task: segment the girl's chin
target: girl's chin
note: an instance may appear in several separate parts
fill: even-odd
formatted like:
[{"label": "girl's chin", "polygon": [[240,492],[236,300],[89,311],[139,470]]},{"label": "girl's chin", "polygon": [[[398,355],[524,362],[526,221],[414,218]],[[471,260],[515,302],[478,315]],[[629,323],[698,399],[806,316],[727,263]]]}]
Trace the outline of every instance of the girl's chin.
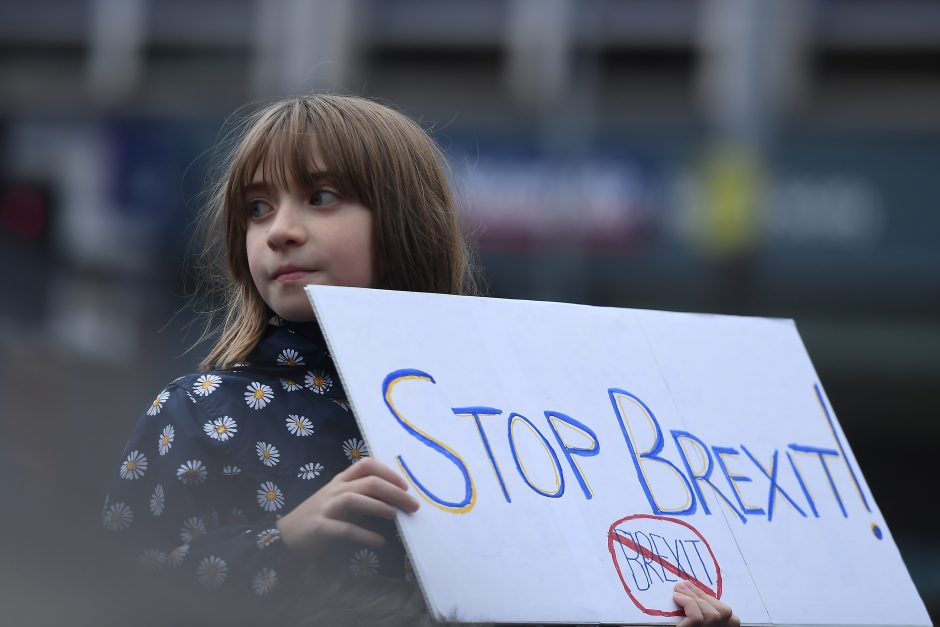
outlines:
[{"label": "girl's chin", "polygon": [[294,322],[310,322],[316,320],[310,303],[304,297],[304,301],[299,303],[294,303],[287,305],[271,308],[279,317],[287,321]]}]

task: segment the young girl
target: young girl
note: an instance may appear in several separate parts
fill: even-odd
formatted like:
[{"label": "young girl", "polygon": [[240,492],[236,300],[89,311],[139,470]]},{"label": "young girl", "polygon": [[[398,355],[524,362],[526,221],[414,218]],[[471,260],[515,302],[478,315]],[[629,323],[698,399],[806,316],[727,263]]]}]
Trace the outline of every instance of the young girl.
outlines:
[{"label": "young girl", "polygon": [[[102,524],[127,556],[158,572],[163,600],[251,621],[301,623],[316,614],[336,620],[334,609],[356,613],[326,581],[351,576],[407,577],[404,553],[391,520],[419,509],[400,474],[369,457],[303,288],[310,283],[460,294],[475,294],[475,286],[441,152],[424,131],[403,115],[366,99],[310,94],[277,102],[255,113],[244,125],[206,207],[207,241],[204,269],[218,282],[226,307],[218,338],[202,365],[205,371],[178,378],[159,393],[146,410],[127,445],[104,506]],[[719,601],[685,590],[676,599],[697,620],[734,618]],[[373,597],[360,603],[377,617],[395,620],[396,606],[376,606],[374,598],[397,598],[403,608],[419,597],[396,590],[379,595],[371,584],[360,589]]]}]

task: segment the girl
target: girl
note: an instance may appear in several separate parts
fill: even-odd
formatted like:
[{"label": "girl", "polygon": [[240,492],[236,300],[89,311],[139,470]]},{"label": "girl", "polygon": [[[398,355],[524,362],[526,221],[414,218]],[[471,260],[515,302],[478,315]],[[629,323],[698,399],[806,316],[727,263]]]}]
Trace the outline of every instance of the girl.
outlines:
[{"label": "girl", "polygon": [[[160,392],[146,410],[129,441],[104,506],[102,525],[129,556],[160,574],[162,607],[184,600],[212,615],[262,622],[306,622],[316,613],[337,618],[323,607],[339,599],[323,582],[345,577],[379,575],[400,579],[407,577],[404,554],[391,520],[419,508],[401,476],[369,457],[302,287],[310,283],[462,294],[477,292],[441,152],[423,130],[401,114],[366,99],[312,94],[277,102],[252,115],[242,128],[204,211],[207,245],[203,267],[226,304],[224,318],[201,371],[177,379]],[[396,607],[413,606],[414,593],[380,592],[373,583],[361,617],[395,618]],[[689,617],[732,617],[719,602],[691,600]],[[398,605],[373,603],[376,598],[398,599]],[[686,592],[679,602],[699,598]],[[338,607],[352,617],[357,609]]]}]

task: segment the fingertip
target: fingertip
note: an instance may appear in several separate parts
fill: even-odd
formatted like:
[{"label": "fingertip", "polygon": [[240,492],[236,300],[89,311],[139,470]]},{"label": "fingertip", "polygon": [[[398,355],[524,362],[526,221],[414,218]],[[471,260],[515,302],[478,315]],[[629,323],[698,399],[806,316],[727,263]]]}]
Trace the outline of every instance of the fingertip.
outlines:
[{"label": "fingertip", "polygon": [[406,481],[397,473],[390,474],[391,483],[402,490],[407,491],[409,487]]}]

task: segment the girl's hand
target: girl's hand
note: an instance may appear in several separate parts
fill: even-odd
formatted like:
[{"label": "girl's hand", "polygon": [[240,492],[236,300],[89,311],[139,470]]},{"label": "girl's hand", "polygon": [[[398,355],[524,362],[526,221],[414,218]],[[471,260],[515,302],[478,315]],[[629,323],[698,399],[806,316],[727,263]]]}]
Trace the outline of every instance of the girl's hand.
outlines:
[{"label": "girl's hand", "polygon": [[364,516],[392,519],[397,511],[412,513],[418,509],[419,502],[405,492],[408,488],[403,478],[389,467],[367,456],[339,474],[290,512],[278,520],[276,525],[285,544],[291,549],[314,556],[333,540],[341,539],[376,548],[380,547],[386,542],[382,536],[355,524]]},{"label": "girl's hand", "polygon": [[739,627],[741,623],[739,618],[734,614],[729,606],[695,586],[687,581],[681,581],[675,586],[674,601],[685,611],[685,617],[678,623],[677,627],[720,626]]}]

